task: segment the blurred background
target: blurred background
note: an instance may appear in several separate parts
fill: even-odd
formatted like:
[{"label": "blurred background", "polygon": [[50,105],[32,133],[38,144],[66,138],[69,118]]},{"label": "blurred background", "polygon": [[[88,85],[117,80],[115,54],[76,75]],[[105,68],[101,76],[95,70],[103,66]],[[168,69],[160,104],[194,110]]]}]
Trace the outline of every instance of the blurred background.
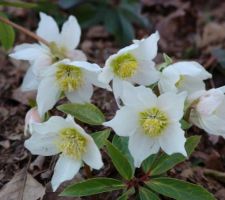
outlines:
[{"label": "blurred background", "polygon": [[[208,88],[225,85],[225,0],[219,0],[57,0],[48,1],[44,0],[36,1],[0,1],[0,12],[7,16],[10,20],[32,31],[36,30],[39,20],[39,12],[44,12],[54,17],[60,27],[70,14],[76,16],[82,28],[82,38],[79,46],[86,54],[90,62],[95,62],[102,66],[107,58],[121,48],[132,43],[132,39],[141,39],[158,30],[160,34],[159,53],[155,60],[158,63],[162,62],[162,53],[169,55],[174,61],[183,60],[195,60],[202,64],[205,68],[213,74],[213,79],[207,82]],[[29,159],[32,165],[28,170],[40,183],[45,184],[49,181],[52,171],[53,160],[46,160],[41,163],[34,163],[35,159],[31,158],[30,154],[23,147],[24,137],[23,139],[24,117],[34,96],[33,92],[22,93],[19,88],[28,65],[24,62],[9,59],[8,53],[12,51],[12,45],[37,42],[23,33],[16,32],[11,34],[11,43],[0,49],[0,189],[12,180],[13,176],[25,168]],[[214,194],[218,200],[225,200],[225,140],[216,136],[210,136],[194,127],[189,134],[198,134],[203,136],[199,147],[189,160],[179,165],[174,169],[170,171],[170,176],[201,184]],[[111,94],[98,89],[92,101],[108,116],[113,116],[117,108]],[[63,199],[50,192],[45,195],[44,199]],[[114,196],[107,195],[102,199],[114,199]],[[101,173],[111,174],[110,168]],[[213,175],[210,170],[219,172]]]}]

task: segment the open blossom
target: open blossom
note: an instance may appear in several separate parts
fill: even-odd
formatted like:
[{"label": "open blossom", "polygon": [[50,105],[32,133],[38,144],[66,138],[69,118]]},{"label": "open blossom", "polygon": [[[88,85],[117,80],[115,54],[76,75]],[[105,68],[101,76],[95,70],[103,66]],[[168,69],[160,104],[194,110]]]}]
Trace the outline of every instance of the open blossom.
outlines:
[{"label": "open blossom", "polygon": [[196,62],[191,61],[191,62],[184,61],[182,62],[178,62],[174,64],[170,65],[163,70],[158,84],[159,85],[159,89],[161,93],[170,91],[173,92],[177,92],[186,91],[190,94],[197,91],[205,89],[205,85],[203,81],[212,77],[212,75],[205,70],[203,66]]},{"label": "open blossom", "polygon": [[126,81],[130,82],[134,84],[144,85],[146,86],[154,83],[158,81],[159,77],[159,72],[155,68],[155,63],[151,60],[156,56],[157,52],[157,43],[159,39],[159,34],[156,32],[147,38],[140,40],[135,40],[133,44],[129,46],[122,49],[115,54],[110,56],[106,61],[103,71],[99,76],[99,80],[108,84],[113,79],[113,90],[116,100],[121,96],[122,90],[122,82]]},{"label": "open blossom", "polygon": [[26,114],[25,118],[25,122],[24,135],[27,136],[32,132],[31,127],[32,129],[31,124],[35,122],[37,123],[40,123],[42,120],[40,116],[36,107],[35,108],[31,108]]},{"label": "open blossom", "polygon": [[51,109],[60,98],[63,93],[71,102],[76,103],[83,103],[90,102],[90,99],[93,93],[93,85],[104,88],[107,88],[107,85],[99,82],[97,78],[99,73],[101,72],[101,68],[96,64],[92,64],[85,61],[75,61],[71,62],[70,60],[65,59],[51,66],[47,69],[42,72],[41,77],[41,81],[38,87],[37,95],[37,99],[38,111],[41,116],[46,112]]},{"label": "open blossom", "polygon": [[211,134],[218,135],[225,137],[225,94],[224,96],[225,88],[223,87],[215,89],[211,89],[207,91],[199,91],[193,94],[189,97],[189,103],[191,104],[192,108],[190,114],[190,122],[194,124],[198,127],[203,129],[207,132]]},{"label": "open blossom", "polygon": [[124,83],[124,91],[121,97],[124,105],[120,110],[118,110],[114,118],[110,121],[104,123],[104,125],[113,128],[116,134],[120,136],[128,136],[129,140],[128,147],[130,152],[134,159],[134,164],[136,167],[140,167],[141,163],[150,155],[158,152],[160,147],[168,154],[177,153],[181,153],[186,156],[186,151],[184,146],[186,139],[183,131],[179,122],[183,116],[184,102],[186,98],[186,93],[184,92],[180,94],[169,93],[165,93],[157,97],[152,91],[152,90],[143,86],[135,87],[128,83]]},{"label": "open blossom", "polygon": [[41,43],[29,44],[22,44],[15,47],[14,53],[10,54],[11,57],[16,59],[29,61],[31,65],[26,74],[22,86],[22,90],[26,91],[33,90],[37,89],[39,81],[39,76],[40,72],[48,66],[54,63],[65,58],[72,60],[86,60],[86,57],[82,51],[76,49],[80,41],[81,31],[79,24],[74,16],[70,16],[67,21],[63,25],[60,33],[56,22],[52,17],[47,15],[43,13],[40,13],[40,20],[37,31],[37,35],[41,37],[47,41],[51,45],[47,46]]},{"label": "open blossom", "polygon": [[25,141],[25,147],[30,150],[32,154],[36,155],[49,156],[55,155],[61,153],[55,167],[53,176],[51,182],[54,192],[62,182],[68,180],[72,179],[78,172],[84,161],[86,164],[95,169],[100,169],[103,165],[101,154],[92,137],[87,134],[78,124],[76,124],[71,116],[69,116],[65,119],[57,116],[52,116],[47,122],[41,123],[32,123],[32,134],[31,138]]}]

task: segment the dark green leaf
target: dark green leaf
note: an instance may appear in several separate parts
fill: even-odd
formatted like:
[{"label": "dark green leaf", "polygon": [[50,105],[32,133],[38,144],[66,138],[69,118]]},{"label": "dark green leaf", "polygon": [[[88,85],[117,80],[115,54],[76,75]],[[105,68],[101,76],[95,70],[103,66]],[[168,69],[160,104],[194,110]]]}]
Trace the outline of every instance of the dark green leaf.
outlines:
[{"label": "dark green leaf", "polygon": [[105,130],[93,133],[91,135],[93,138],[95,142],[99,149],[100,148],[101,148],[105,145],[106,141],[110,134],[110,130],[108,129]]},{"label": "dark green leaf", "polygon": [[119,200],[128,200],[130,196],[134,194],[135,193],[135,189],[133,188],[131,188],[125,192],[118,198],[116,199]]},{"label": "dark green leaf", "polygon": [[134,161],[129,151],[128,146],[128,139],[130,138],[126,137],[120,137],[116,135],[114,135],[113,140],[112,142],[115,147],[117,147],[118,150],[124,155],[125,155],[128,160],[133,167],[134,169],[134,164],[133,166]]},{"label": "dark green leaf", "polygon": [[[15,34],[14,29],[10,26],[0,21],[0,41],[2,45],[4,48],[4,49],[8,50],[9,49],[13,46],[15,38]],[[7,18],[5,14],[1,13],[0,12],[0,16],[6,18]]]},{"label": "dark green leaf", "polygon": [[34,3],[26,2],[22,1],[18,1],[18,0],[16,1],[0,1],[0,5],[5,6],[17,7],[20,8],[33,9],[38,7],[38,4]]},{"label": "dark green leaf", "polygon": [[117,41],[118,41],[123,45],[125,45],[130,44],[133,39],[134,39],[135,35],[134,29],[131,22],[125,17],[123,13],[118,11],[120,24],[120,30],[117,34],[116,37]]},{"label": "dark green leaf", "polygon": [[129,180],[133,177],[134,171],[127,158],[112,144],[108,141],[107,141],[106,145],[108,154],[112,160],[112,161],[114,165],[117,170],[121,175],[123,177],[127,180]]},{"label": "dark green leaf", "polygon": [[66,9],[68,9],[80,4],[80,2],[81,4],[83,0],[58,0],[58,4],[61,8]]},{"label": "dark green leaf", "polygon": [[158,178],[150,179],[152,180],[145,184],[147,184],[147,186],[156,192],[168,197],[178,200],[216,200],[211,193],[210,193],[202,187],[198,185],[193,184],[179,180],[170,178],[166,178],[160,177],[162,178]]},{"label": "dark green leaf", "polygon": [[127,18],[132,22],[134,22],[143,27],[147,27],[149,26],[149,22],[147,18],[142,15],[141,14],[141,7],[139,3],[135,3],[131,4],[127,3],[122,3],[119,7],[119,8],[123,14]]},{"label": "dark green leaf", "polygon": [[145,173],[146,171],[146,173],[151,169],[152,169],[154,163],[157,157],[157,154],[153,154],[151,155],[146,159],[143,161],[142,166],[142,167]]},{"label": "dark green leaf", "polygon": [[140,200],[160,200],[158,196],[154,193],[148,189],[144,187],[141,187],[139,191],[139,194]]},{"label": "dark green leaf", "polygon": [[[159,175],[164,173],[179,163],[184,161],[186,158],[186,157],[179,153],[171,154],[173,155],[168,155],[164,153],[160,156],[160,157],[157,163],[153,169],[151,171],[151,175]],[[200,136],[192,136],[188,138],[185,144],[185,148],[187,152],[187,154],[189,157],[194,150],[198,144],[200,140]]]},{"label": "dark green leaf", "polygon": [[93,125],[101,125],[105,120],[105,118],[103,114],[100,110],[100,109],[95,106],[95,105],[87,103],[83,104],[78,104],[72,103],[70,104],[64,104],[57,107],[57,109],[73,116],[77,119],[85,123]]},{"label": "dark green leaf", "polygon": [[72,196],[79,197],[92,195],[106,192],[123,189],[127,186],[126,185],[120,181],[115,179],[109,178],[94,178],[86,180],[69,186],[59,195],[64,196]]}]

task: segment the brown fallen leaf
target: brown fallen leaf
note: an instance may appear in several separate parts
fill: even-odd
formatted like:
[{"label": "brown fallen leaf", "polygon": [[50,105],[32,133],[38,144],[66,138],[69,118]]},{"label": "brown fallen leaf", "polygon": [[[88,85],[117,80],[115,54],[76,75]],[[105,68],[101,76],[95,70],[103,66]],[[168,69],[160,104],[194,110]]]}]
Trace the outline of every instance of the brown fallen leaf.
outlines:
[{"label": "brown fallen leaf", "polygon": [[45,193],[45,188],[30,175],[27,171],[26,167],[19,171],[21,172],[16,173],[12,180],[5,185],[0,192],[0,194],[1,200],[33,200],[42,199],[42,198]]}]

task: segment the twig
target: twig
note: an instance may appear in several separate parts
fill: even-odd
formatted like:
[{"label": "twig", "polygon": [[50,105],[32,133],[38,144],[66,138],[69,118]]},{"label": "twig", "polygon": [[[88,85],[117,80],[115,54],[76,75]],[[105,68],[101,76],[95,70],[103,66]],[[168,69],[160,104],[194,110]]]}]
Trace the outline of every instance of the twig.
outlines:
[{"label": "twig", "polygon": [[87,177],[87,178],[91,178],[92,176],[92,174],[89,166],[85,164],[84,163],[84,167],[85,173]]},{"label": "twig", "polygon": [[23,27],[1,16],[0,17],[0,21],[1,21],[6,24],[7,24],[20,31],[29,36],[42,43],[48,46],[50,45],[49,42],[39,36]]}]

